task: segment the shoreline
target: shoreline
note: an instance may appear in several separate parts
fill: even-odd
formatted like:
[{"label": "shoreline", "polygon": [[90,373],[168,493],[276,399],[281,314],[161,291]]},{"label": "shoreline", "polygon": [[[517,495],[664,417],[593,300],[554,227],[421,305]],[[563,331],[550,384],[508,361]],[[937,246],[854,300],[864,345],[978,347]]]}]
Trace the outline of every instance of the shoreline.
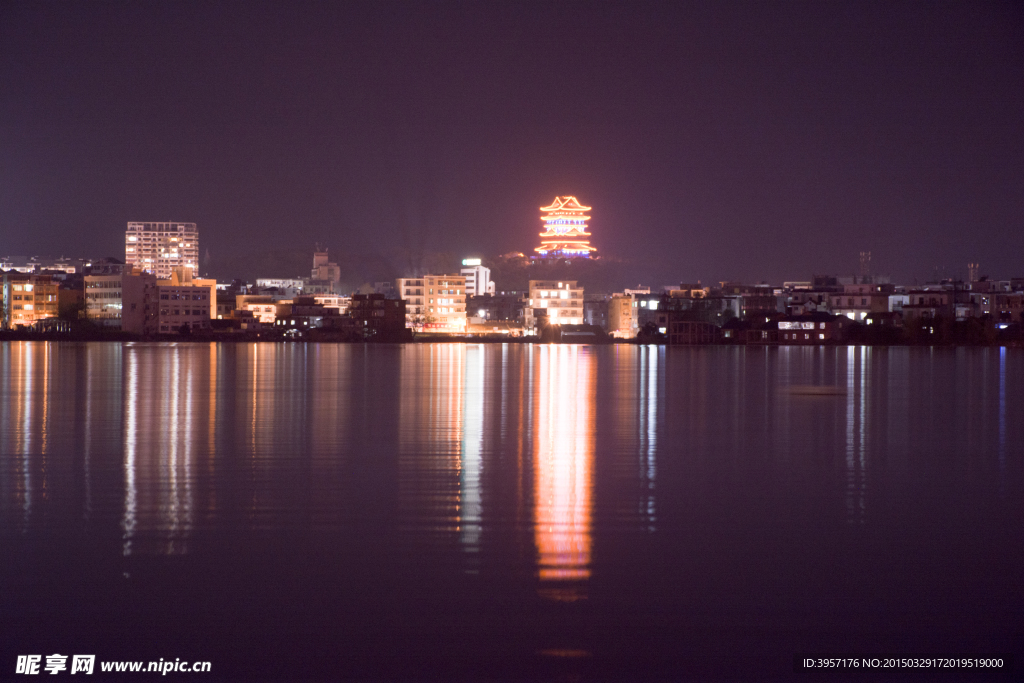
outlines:
[{"label": "shoreline", "polygon": [[903,342],[898,343],[838,342],[819,344],[752,343],[669,344],[663,340],[639,341],[635,339],[620,339],[608,337],[585,340],[560,341],[543,340],[538,337],[509,337],[487,336],[472,337],[440,335],[407,339],[348,339],[333,335],[317,335],[308,339],[285,339],[274,337],[231,335],[160,335],[145,337],[127,333],[83,334],[52,334],[3,331],[0,335],[0,343],[22,341],[45,342],[124,343],[193,343],[198,344],[221,343],[229,344],[252,343],[281,344],[407,344],[452,343],[589,345],[602,346],[622,345],[639,346],[663,346],[675,348],[698,347],[769,347],[792,348],[850,347],[981,348],[1024,348],[1024,339],[999,340],[983,343],[925,343]]}]

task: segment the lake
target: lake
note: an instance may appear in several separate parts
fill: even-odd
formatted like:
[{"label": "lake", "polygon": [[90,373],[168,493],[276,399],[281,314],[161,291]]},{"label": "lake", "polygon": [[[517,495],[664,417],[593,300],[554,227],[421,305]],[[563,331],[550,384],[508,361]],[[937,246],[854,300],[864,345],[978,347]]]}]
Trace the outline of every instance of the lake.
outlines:
[{"label": "lake", "polygon": [[[1024,634],[1024,350],[999,348],[817,347],[783,348],[464,344],[351,345],[8,342],[0,347],[0,671],[11,677],[19,655],[92,654],[100,661],[209,661],[211,672],[170,675],[195,680],[822,680],[813,672],[794,672],[794,656],[807,653],[1009,655],[1019,675]],[[951,672],[984,681],[991,671]]]}]

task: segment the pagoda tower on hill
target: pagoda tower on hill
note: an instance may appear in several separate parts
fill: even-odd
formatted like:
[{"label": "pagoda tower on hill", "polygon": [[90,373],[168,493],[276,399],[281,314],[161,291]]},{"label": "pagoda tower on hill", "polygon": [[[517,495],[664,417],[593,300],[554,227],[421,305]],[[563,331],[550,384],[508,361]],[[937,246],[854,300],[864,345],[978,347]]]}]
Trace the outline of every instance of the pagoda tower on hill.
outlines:
[{"label": "pagoda tower on hill", "polygon": [[540,258],[590,258],[596,255],[596,248],[590,246],[589,241],[590,234],[587,230],[587,222],[591,217],[585,214],[593,207],[582,206],[574,196],[555,197],[550,206],[540,208],[545,230],[540,235],[542,242],[535,250]]}]

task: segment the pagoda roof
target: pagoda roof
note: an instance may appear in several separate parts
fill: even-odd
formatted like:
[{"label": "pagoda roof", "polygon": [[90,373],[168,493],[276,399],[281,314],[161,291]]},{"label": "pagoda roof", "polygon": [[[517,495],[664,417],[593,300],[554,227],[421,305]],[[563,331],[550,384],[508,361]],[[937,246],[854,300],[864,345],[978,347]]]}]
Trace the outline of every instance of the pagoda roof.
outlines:
[{"label": "pagoda roof", "polygon": [[574,210],[588,211],[593,208],[581,205],[577,199],[573,196],[566,196],[560,197],[556,196],[552,204],[546,207],[540,207],[540,211]]}]

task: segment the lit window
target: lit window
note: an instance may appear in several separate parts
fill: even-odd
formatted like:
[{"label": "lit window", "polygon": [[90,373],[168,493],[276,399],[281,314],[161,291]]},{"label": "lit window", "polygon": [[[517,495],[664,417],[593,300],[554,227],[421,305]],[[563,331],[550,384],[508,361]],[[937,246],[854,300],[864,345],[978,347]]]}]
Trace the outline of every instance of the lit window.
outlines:
[{"label": "lit window", "polygon": [[820,340],[824,340],[825,338],[825,334],[821,333],[823,334],[819,334],[819,338]]}]

